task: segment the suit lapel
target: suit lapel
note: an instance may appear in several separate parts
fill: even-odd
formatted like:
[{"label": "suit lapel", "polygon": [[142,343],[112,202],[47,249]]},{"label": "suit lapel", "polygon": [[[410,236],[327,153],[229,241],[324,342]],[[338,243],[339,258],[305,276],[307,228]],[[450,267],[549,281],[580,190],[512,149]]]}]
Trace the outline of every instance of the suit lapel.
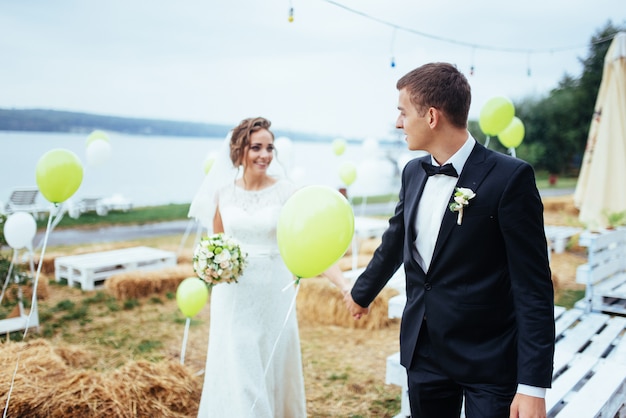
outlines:
[{"label": "suit lapel", "polygon": [[414,264],[416,269],[423,272],[422,268],[414,257],[413,244],[416,238],[415,233],[415,224],[417,217],[417,208],[423,192],[427,178],[425,171],[421,167],[421,161],[426,161],[430,162],[430,156],[417,159],[420,162],[415,163],[409,177],[405,178],[407,190],[405,190],[405,205],[406,219],[405,217],[406,233],[408,238],[407,242],[410,247],[411,259]]},{"label": "suit lapel", "polygon": [[405,207],[407,211],[407,217],[405,220],[410,230],[410,242],[415,242],[415,225],[417,208],[423,192],[427,178],[425,171],[421,167],[421,161],[426,161],[430,162],[430,156],[427,156],[417,159],[419,162],[415,164],[411,174],[411,179],[407,178],[406,184],[409,190],[405,190],[405,195],[407,200],[405,203]]},{"label": "suit lapel", "polygon": [[[487,156],[488,152],[485,147],[477,142],[465,165],[457,182],[456,187],[463,187],[472,189],[478,195],[480,185],[490,171],[494,167],[494,162],[487,160]],[[457,225],[457,218],[458,214],[446,208],[434,250],[431,264],[435,261],[452,231]],[[450,196],[451,203],[454,196]]]}]

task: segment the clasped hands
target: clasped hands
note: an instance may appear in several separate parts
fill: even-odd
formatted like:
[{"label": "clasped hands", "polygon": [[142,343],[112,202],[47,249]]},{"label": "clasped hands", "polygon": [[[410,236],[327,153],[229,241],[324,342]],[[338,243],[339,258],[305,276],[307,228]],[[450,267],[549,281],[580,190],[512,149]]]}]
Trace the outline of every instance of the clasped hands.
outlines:
[{"label": "clasped hands", "polygon": [[353,299],[350,292],[350,288],[342,292],[344,296],[344,302],[348,310],[354,319],[358,320],[364,315],[369,314],[369,307],[363,307],[357,304]]}]

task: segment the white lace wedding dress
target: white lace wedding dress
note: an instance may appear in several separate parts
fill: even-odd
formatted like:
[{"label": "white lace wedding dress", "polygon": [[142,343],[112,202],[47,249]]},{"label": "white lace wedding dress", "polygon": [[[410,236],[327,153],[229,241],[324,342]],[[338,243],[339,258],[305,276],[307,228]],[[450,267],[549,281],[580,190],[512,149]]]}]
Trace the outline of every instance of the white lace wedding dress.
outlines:
[{"label": "white lace wedding dress", "polygon": [[288,314],[295,297],[295,288],[289,285],[294,279],[280,257],[276,237],[276,228],[280,209],[294,191],[293,185],[285,180],[280,180],[270,187],[259,191],[247,191],[231,184],[219,191],[219,205],[225,233],[237,239],[248,254],[248,265],[237,283],[215,285],[212,290],[210,306],[210,331],[204,383],[198,417],[233,418],[298,418],[306,416],[305,398],[299,337],[295,308]]}]

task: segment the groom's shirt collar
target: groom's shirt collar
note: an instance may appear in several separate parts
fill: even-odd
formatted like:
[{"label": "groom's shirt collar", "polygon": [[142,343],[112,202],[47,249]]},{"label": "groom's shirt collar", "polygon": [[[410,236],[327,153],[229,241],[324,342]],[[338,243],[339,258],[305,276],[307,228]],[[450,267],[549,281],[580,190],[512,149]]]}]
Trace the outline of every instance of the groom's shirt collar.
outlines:
[{"label": "groom's shirt collar", "polygon": [[[447,163],[451,163],[459,175],[461,174],[462,170],[474,147],[476,141],[468,131],[468,137],[466,141],[462,147],[446,161],[442,165]],[[439,166],[435,159],[431,155],[431,164]]]}]

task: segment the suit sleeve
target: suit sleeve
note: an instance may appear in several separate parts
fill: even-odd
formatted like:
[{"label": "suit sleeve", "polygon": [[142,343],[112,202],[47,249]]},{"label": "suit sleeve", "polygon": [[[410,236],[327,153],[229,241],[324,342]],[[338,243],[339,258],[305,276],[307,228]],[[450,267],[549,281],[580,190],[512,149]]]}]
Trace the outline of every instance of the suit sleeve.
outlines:
[{"label": "suit sleeve", "polygon": [[543,221],[543,206],[536,185],[533,170],[528,164],[522,164],[512,175],[504,191],[499,207],[500,226],[504,238],[515,307],[515,313],[518,326],[518,383],[546,388],[551,386],[555,336],[554,317],[554,294],[547,252],[547,245]]},{"label": "suit sleeve", "polygon": [[357,279],[351,291],[352,298],[358,304],[363,307],[369,306],[400,266],[403,260],[404,236],[405,232],[404,221],[404,205],[405,175],[403,171],[403,176],[402,186],[399,195],[399,201],[395,209],[394,215],[390,218],[388,227],[382,236],[381,243],[374,253],[364,272]]}]

